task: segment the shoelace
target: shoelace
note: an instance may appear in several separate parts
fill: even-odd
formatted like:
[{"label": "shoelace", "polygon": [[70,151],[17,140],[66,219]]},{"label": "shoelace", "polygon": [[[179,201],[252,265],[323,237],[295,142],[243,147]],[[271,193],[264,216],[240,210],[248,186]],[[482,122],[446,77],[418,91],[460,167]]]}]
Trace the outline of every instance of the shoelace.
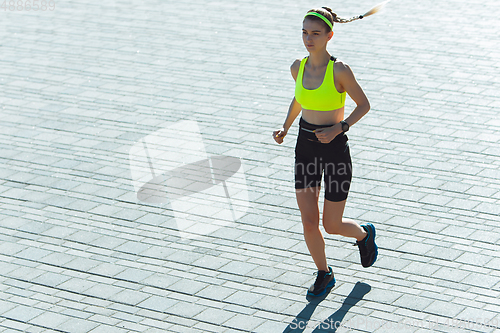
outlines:
[{"label": "shoelace", "polygon": [[324,279],[324,277],[321,277],[318,275],[315,281],[314,285],[317,286],[321,285],[321,284]]},{"label": "shoelace", "polygon": [[329,273],[330,272],[322,272],[322,276],[318,273],[321,271],[317,271],[312,274],[317,276],[314,284],[316,285],[321,284],[321,283]]}]

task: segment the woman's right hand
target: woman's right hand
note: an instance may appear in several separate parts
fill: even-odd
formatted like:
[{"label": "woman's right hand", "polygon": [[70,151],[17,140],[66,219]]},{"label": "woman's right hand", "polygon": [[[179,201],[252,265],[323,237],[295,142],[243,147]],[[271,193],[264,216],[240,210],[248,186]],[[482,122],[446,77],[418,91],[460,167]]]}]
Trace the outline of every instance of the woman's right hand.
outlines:
[{"label": "woman's right hand", "polygon": [[281,144],[282,143],[285,136],[286,136],[287,132],[284,128],[282,128],[273,132],[273,137],[275,141],[279,144]]}]

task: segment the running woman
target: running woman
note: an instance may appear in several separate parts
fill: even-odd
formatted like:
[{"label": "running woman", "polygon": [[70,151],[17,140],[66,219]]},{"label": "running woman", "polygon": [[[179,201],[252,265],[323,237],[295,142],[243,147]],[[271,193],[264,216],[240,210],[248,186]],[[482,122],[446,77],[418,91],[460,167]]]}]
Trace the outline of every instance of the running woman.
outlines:
[{"label": "running woman", "polygon": [[[335,280],[332,268],[328,266],[325,251],[325,242],[319,227],[320,216],[318,202],[322,176],[324,172],[325,196],[322,221],[326,232],[356,239],[363,267],[371,267],[377,258],[378,249],[375,243],[375,227],[370,223],[361,226],[351,219],[342,218],[352,178],[352,167],[349,147],[346,132],[369,111],[371,105],[348,65],[329,54],[326,48],[333,35],[333,22],[346,23],[370,15],[377,11],[377,7],[364,15],[347,20],[339,18],[330,8],[324,7],[308,11],[303,21],[302,38],[309,55],[301,60],[296,60],[291,66],[291,74],[296,82],[295,93],[282,128],[273,132],[273,138],[278,144],[282,143],[289,129],[300,112],[299,132],[295,149],[295,181],[296,197],[302,220],[304,236],[308,249],[318,270],[316,280],[308,290],[308,295],[320,296],[326,293],[327,289],[334,286]],[[356,104],[356,108],[344,120],[344,107],[346,92]]]}]

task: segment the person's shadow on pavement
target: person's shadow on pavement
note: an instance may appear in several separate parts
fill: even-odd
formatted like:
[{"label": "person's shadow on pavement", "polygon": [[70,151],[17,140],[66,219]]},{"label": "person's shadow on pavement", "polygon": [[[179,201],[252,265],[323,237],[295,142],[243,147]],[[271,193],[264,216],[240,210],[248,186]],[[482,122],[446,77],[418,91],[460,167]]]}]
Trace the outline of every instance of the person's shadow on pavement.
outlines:
[{"label": "person's shadow on pavement", "polygon": [[[322,322],[318,323],[313,333],[327,332],[332,333],[336,332],[345,316],[350,309],[352,307],[358,302],[371,290],[371,286],[365,283],[357,282],[356,284],[339,309],[328,318]],[[321,301],[323,301],[330,292],[330,289],[326,294],[320,297],[308,298],[310,301],[306,306],[287,327],[282,333],[301,333],[308,327],[309,321],[314,311]]]}]

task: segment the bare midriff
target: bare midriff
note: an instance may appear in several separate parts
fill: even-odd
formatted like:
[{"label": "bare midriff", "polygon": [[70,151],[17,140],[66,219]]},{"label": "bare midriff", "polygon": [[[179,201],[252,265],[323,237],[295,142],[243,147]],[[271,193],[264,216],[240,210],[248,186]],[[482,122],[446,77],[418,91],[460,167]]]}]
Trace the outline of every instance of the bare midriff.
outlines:
[{"label": "bare midriff", "polygon": [[302,109],[302,118],[307,122],[311,124],[320,125],[334,125],[338,123],[344,119],[344,107],[335,110],[327,111],[318,111],[312,110]]}]

